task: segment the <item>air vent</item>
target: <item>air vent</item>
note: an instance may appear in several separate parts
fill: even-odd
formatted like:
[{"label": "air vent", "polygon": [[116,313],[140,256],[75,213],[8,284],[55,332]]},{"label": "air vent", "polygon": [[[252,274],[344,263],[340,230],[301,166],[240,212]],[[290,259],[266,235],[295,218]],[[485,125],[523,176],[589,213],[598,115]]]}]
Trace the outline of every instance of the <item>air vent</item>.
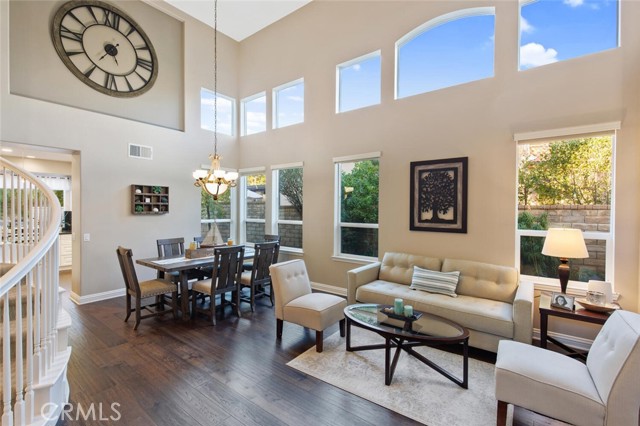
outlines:
[{"label": "air vent", "polygon": [[153,149],[152,147],[134,144],[129,144],[129,157],[151,160],[153,159]]}]

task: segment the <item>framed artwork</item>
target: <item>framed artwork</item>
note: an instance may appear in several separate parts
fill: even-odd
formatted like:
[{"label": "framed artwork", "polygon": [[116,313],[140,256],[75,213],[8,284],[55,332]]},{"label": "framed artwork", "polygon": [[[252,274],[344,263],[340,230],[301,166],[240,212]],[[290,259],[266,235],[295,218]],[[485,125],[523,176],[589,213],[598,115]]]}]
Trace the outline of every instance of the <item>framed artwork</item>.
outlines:
[{"label": "framed artwork", "polygon": [[411,162],[410,191],[410,229],[418,231],[467,233],[467,179],[468,157],[461,157],[448,159]]},{"label": "framed artwork", "polygon": [[572,311],[574,310],[574,297],[563,293],[557,293],[552,293],[551,306],[554,307]]}]

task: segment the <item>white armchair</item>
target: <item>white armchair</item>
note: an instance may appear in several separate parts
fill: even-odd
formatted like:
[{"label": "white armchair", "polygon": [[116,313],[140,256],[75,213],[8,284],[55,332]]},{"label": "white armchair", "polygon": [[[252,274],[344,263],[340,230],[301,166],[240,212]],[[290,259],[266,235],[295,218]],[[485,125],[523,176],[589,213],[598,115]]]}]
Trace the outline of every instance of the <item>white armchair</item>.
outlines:
[{"label": "white armchair", "polygon": [[609,318],[594,341],[588,355],[586,365],[562,354],[517,342],[504,340],[500,342],[495,366],[496,382],[495,394],[498,401],[497,426],[506,425],[507,404],[510,403],[577,426],[638,426],[640,417],[640,315],[629,311],[616,311]]},{"label": "white armchair", "polygon": [[277,321],[277,339],[281,340],[284,321],[291,322],[316,331],[316,352],[323,352],[323,330],[339,321],[340,324],[340,334],[344,338],[345,330],[344,308],[348,305],[346,300],[338,296],[322,293],[312,293],[311,284],[307,272],[304,260],[293,260],[271,265],[270,270],[275,301],[275,313]]}]

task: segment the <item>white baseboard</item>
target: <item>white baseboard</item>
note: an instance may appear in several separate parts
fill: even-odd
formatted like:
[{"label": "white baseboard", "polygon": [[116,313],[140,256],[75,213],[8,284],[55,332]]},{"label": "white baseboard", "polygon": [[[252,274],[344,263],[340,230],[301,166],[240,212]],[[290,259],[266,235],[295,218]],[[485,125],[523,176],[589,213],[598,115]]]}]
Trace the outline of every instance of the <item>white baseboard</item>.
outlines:
[{"label": "white baseboard", "polygon": [[347,290],[346,288],[325,284],[315,282],[311,282],[312,289],[320,291],[325,293],[334,294],[340,296],[347,297]]},{"label": "white baseboard", "polygon": [[[588,351],[591,346],[593,342],[592,340],[569,335],[563,334],[562,333],[548,332],[549,336],[554,338],[564,344],[568,346],[577,350],[584,351]],[[533,336],[534,339],[540,340],[540,329],[534,329]]]},{"label": "white baseboard", "polygon": [[99,293],[89,295],[85,296],[80,296],[73,292],[71,292],[70,298],[75,304],[80,305],[87,304],[100,301],[125,296],[125,288],[115,290]]}]

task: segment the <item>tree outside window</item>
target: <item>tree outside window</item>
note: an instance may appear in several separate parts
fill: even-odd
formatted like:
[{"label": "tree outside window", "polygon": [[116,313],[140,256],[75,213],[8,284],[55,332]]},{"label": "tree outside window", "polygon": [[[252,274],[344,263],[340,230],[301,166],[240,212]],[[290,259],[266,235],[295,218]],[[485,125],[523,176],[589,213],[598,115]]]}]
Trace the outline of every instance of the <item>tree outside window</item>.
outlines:
[{"label": "tree outside window", "polygon": [[302,230],[303,208],[303,169],[300,167],[275,170],[274,174],[277,184],[278,192],[276,197],[277,207],[277,232],[280,237],[281,246],[285,247],[302,248]]},{"label": "tree outside window", "polygon": [[375,159],[363,160],[363,161],[339,163],[338,168],[340,180],[340,253],[371,257],[378,257],[378,207],[379,185],[379,160]]}]

